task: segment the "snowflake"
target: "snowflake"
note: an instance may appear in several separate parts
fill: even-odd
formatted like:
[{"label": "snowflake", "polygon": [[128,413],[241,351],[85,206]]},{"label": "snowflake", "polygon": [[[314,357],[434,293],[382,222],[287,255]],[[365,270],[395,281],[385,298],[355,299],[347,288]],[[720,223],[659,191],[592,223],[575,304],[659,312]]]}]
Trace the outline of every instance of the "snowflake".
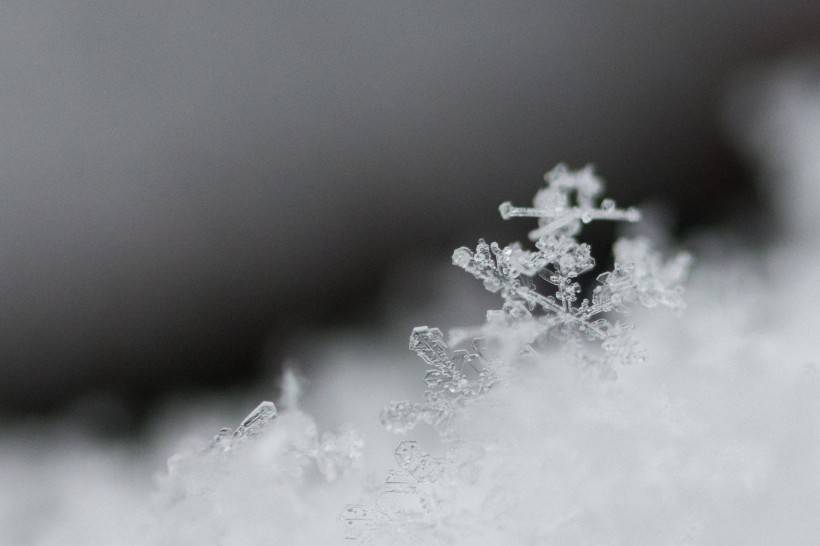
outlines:
[{"label": "snowflake", "polygon": [[[455,249],[452,262],[482,281],[487,290],[500,294],[504,302],[501,316],[507,323],[534,322],[539,326],[532,330],[536,338],[558,337],[583,362],[599,365],[605,374],[616,364],[627,364],[642,361],[640,346],[630,337],[631,326],[605,317],[613,312],[624,314],[636,303],[649,307],[661,305],[678,310],[684,308],[681,283],[687,274],[690,257],[683,253],[666,263],[652,250],[645,239],[619,240],[614,247],[615,265],[612,271],[600,274],[591,298],[578,299],[583,289],[577,278],[596,267],[590,246],[577,240],[582,225],[597,220],[636,222],[641,218],[636,208],[621,209],[609,198],[595,204],[603,186],[590,167],[571,172],[562,164],[545,175],[546,187],[536,194],[533,207],[516,207],[505,201],[499,208],[502,218],[527,217],[539,218],[539,227],[528,234],[535,242],[535,250],[525,250],[517,243],[503,247],[480,239],[474,252],[466,247]],[[553,294],[544,295],[536,289],[534,277],[540,278],[554,288]],[[588,350],[588,341],[597,341],[602,349],[602,355]],[[497,314],[490,316],[489,323],[499,323]]]},{"label": "snowflake", "polygon": [[348,505],[341,516],[345,526],[345,538],[363,544],[389,544],[393,545],[430,544],[453,544],[453,527],[457,527],[459,535],[464,539],[465,533],[478,531],[481,523],[478,518],[473,518],[453,501],[453,494],[462,484],[473,482],[478,473],[476,464],[483,454],[479,446],[462,442],[451,445],[444,457],[437,457],[422,450],[416,441],[406,440],[399,443],[394,452],[397,467],[389,472],[384,482],[376,494],[376,502],[372,505]]}]

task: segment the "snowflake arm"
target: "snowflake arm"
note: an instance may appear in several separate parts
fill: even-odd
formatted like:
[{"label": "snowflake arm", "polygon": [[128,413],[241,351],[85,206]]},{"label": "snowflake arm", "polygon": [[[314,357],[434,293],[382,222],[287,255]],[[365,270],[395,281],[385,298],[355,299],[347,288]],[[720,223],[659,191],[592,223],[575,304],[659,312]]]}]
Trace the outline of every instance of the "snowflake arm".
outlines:
[{"label": "snowflake arm", "polygon": [[595,175],[591,166],[575,171],[570,171],[564,164],[560,164],[543,176],[548,186],[536,194],[533,207],[517,207],[508,202],[502,203],[499,207],[500,216],[505,220],[518,217],[539,218],[539,227],[529,233],[529,238],[534,241],[560,231],[567,231],[573,234],[578,231],[581,223],[589,223],[595,220],[623,221],[634,222],[640,221],[640,213],[636,208],[619,209],[613,200],[605,199],[596,207],[595,202],[603,187],[602,182]]},{"label": "snowflake arm", "polygon": [[410,337],[409,348],[416,353],[427,366],[425,377],[426,388],[424,402],[399,401],[390,403],[382,412],[381,421],[388,430],[399,433],[406,433],[420,423],[425,423],[434,427],[443,437],[447,436],[452,419],[459,408],[487,391],[495,381],[495,376],[477,351],[458,350],[452,351],[445,342],[441,330],[422,326],[414,329]]}]

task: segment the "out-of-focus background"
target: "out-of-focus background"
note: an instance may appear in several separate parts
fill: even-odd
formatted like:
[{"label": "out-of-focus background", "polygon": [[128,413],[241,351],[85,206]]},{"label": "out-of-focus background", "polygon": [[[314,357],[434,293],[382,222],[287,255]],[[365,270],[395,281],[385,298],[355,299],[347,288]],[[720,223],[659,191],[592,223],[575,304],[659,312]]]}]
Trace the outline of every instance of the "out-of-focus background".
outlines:
[{"label": "out-of-focus background", "polygon": [[508,199],[524,204],[536,189],[542,172],[560,160],[577,166],[592,160],[619,202],[664,202],[676,234],[689,234],[714,224],[734,222],[753,232],[771,219],[750,168],[733,149],[721,123],[722,101],[735,79],[758,65],[811,48],[820,38],[820,4],[793,0],[709,2],[332,2],[151,0],[10,2],[0,4],[0,415],[59,412],[101,395],[132,416],[148,411],[155,401],[179,392],[220,391],[251,383],[286,356],[304,331],[381,321],[380,306],[399,296],[389,289],[404,263],[422,258],[447,263],[452,248],[481,236],[519,238],[525,227],[501,224],[494,205]]}]

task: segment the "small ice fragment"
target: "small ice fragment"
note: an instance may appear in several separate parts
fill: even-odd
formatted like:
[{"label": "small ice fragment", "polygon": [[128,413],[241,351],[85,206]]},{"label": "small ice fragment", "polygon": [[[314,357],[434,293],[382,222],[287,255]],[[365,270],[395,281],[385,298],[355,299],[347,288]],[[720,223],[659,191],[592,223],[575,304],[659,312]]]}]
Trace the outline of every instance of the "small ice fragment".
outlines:
[{"label": "small ice fragment", "polygon": [[223,451],[228,451],[231,446],[231,438],[233,431],[229,428],[222,428],[214,437],[210,445],[210,449],[217,449]]},{"label": "small ice fragment", "polygon": [[258,435],[267,423],[277,416],[277,409],[273,402],[267,401],[263,401],[244,419],[234,433],[234,438],[245,437],[252,437]]}]

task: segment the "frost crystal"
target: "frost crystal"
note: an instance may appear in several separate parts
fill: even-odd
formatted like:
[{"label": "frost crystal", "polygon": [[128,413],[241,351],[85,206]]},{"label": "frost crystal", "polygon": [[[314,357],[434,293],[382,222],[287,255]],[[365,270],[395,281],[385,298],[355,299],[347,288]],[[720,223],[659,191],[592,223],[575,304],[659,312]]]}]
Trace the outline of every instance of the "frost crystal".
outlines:
[{"label": "frost crystal", "polygon": [[471,351],[460,349],[451,353],[439,329],[424,326],[413,329],[410,339],[410,348],[424,361],[428,368],[425,378],[426,387],[424,403],[416,403],[404,401],[391,403],[382,413],[381,421],[388,430],[399,433],[406,433],[420,423],[425,423],[434,427],[441,435],[449,434],[452,419],[456,409],[487,391],[496,380],[496,375],[479,352],[478,346]]},{"label": "frost crystal", "polygon": [[[451,349],[438,328],[416,327],[410,337],[410,347],[426,365],[424,402],[399,401],[391,403],[382,412],[381,421],[388,430],[404,434],[423,422],[437,431],[445,450],[441,457],[424,452],[414,440],[402,441],[395,450],[396,466],[377,493],[374,505],[349,505],[342,515],[348,539],[367,544],[450,544],[464,538],[465,526],[473,529],[479,544],[487,540],[478,528],[489,519],[480,512],[497,501],[487,497],[472,506],[458,491],[469,490],[480,474],[484,451],[506,449],[489,438],[471,438],[460,425],[469,422],[469,408],[510,374],[514,365],[523,363],[524,357],[550,347],[555,339],[580,362],[599,371],[603,377],[613,377],[615,366],[641,362],[642,350],[630,334],[632,326],[612,319],[612,313],[626,314],[636,303],[646,307],[664,306],[676,310],[683,309],[682,286],[690,261],[684,253],[665,263],[644,239],[621,239],[614,246],[615,264],[613,270],[599,274],[590,298],[583,298],[579,278],[596,267],[589,245],[576,240],[583,225],[596,220],[636,222],[641,216],[635,208],[621,209],[610,199],[597,200],[604,186],[590,166],[573,172],[561,164],[545,175],[546,187],[537,193],[532,207],[516,207],[506,201],[499,208],[502,218],[537,217],[539,227],[528,234],[535,244],[535,250],[525,250],[517,243],[503,247],[480,239],[474,251],[464,246],[453,251],[452,262],[481,281],[488,291],[502,295],[503,309],[488,312],[485,326],[450,333],[452,347],[471,342],[469,349]],[[537,290],[537,283],[551,287],[546,295]],[[484,473],[493,465],[484,462]]]},{"label": "frost crystal", "polygon": [[211,448],[227,451],[249,438],[259,435],[267,424],[277,416],[277,410],[273,402],[267,401],[262,401],[242,422],[234,432],[229,428],[224,428],[220,430],[211,442]]},{"label": "frost crystal", "polygon": [[[286,448],[300,466],[306,466],[312,463],[321,476],[331,482],[353,465],[360,455],[364,443],[353,430],[343,430],[336,433],[328,432],[319,435],[313,420],[294,407],[293,411],[286,412],[288,425],[297,423],[302,427],[298,435],[290,433],[289,438],[299,438]],[[277,409],[273,402],[263,401],[246,417],[234,431],[229,428],[223,428],[215,436],[208,447],[199,457],[206,458],[215,452],[226,453],[237,449],[247,442],[267,434],[267,429],[278,415]],[[173,471],[178,465],[179,458],[175,458],[168,463]]]},{"label": "frost crystal", "polygon": [[[557,337],[582,361],[599,365],[602,373],[608,373],[615,364],[627,364],[642,360],[639,347],[629,336],[630,326],[605,317],[612,312],[626,313],[635,302],[648,307],[661,305],[674,309],[683,308],[681,284],[688,270],[689,256],[682,254],[665,264],[643,239],[618,241],[615,246],[615,265],[613,271],[600,274],[591,298],[578,299],[583,289],[577,278],[596,267],[590,246],[575,239],[583,225],[595,220],[638,221],[641,215],[635,208],[619,209],[611,199],[604,199],[598,207],[596,200],[603,186],[590,167],[573,172],[561,164],[545,175],[546,187],[535,195],[533,208],[515,207],[506,201],[500,206],[501,218],[526,217],[538,218],[540,227],[529,234],[535,242],[535,250],[524,250],[517,243],[504,247],[480,239],[474,252],[463,246],[453,253],[452,262],[482,281],[487,290],[500,294],[504,301],[503,314],[508,323],[527,321],[536,323],[535,333],[538,338]],[[544,295],[536,290],[536,276],[553,287],[551,295]],[[601,355],[588,350],[588,341],[597,341],[603,350]]]},{"label": "frost crystal", "polygon": [[345,539],[367,544],[452,544],[449,530],[438,522],[465,516],[452,500],[452,494],[459,484],[474,480],[476,474],[475,463],[481,455],[480,448],[459,444],[452,445],[445,457],[436,457],[422,450],[416,441],[405,440],[399,443],[394,452],[397,468],[391,470],[376,495],[375,505],[348,505],[342,515],[345,527]]}]

